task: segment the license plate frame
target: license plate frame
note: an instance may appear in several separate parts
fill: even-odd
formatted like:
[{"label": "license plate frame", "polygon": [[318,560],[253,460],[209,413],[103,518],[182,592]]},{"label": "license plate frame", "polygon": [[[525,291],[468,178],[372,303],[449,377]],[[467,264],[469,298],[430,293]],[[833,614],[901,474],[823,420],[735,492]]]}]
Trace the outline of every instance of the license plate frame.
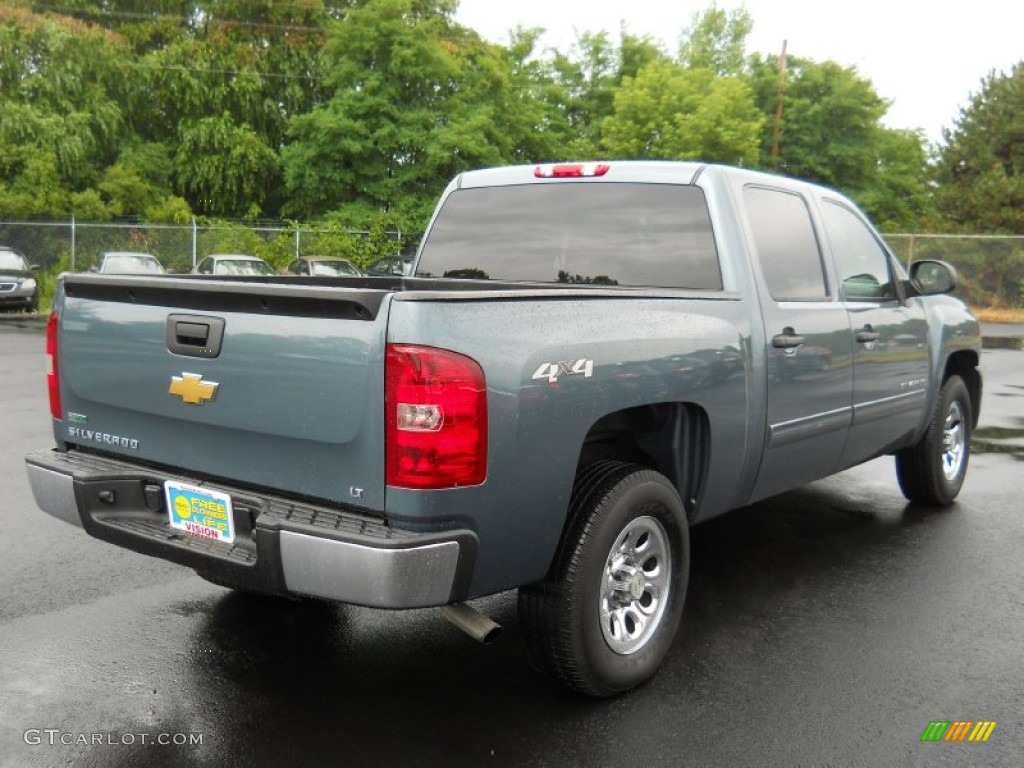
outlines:
[{"label": "license plate frame", "polygon": [[196,537],[214,540],[230,544],[235,540],[235,529],[230,495],[222,492],[168,479],[164,484],[164,492],[169,521],[171,527]]}]

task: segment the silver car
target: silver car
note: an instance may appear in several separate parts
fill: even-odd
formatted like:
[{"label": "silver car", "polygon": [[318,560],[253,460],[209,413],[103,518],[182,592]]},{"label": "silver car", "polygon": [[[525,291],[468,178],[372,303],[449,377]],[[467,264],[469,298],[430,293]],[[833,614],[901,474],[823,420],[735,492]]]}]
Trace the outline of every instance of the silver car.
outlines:
[{"label": "silver car", "polygon": [[239,254],[212,254],[201,260],[192,270],[192,274],[219,275],[233,275],[237,276],[254,275],[274,276],[275,272],[269,264],[261,258],[249,255]]},{"label": "silver car", "polygon": [[90,271],[106,274],[165,274],[166,270],[160,262],[152,254],[137,252],[117,252],[103,252],[100,263]]}]

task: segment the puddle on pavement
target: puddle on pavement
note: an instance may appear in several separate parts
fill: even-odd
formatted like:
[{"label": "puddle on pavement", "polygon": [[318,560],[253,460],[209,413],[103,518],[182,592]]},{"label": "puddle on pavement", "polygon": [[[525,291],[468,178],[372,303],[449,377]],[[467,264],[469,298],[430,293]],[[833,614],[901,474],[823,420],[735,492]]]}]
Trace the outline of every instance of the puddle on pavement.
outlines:
[{"label": "puddle on pavement", "polygon": [[971,449],[974,454],[993,453],[1000,453],[1013,455],[1017,458],[1024,459],[1024,429],[1019,428],[985,427],[975,430],[971,436]]}]

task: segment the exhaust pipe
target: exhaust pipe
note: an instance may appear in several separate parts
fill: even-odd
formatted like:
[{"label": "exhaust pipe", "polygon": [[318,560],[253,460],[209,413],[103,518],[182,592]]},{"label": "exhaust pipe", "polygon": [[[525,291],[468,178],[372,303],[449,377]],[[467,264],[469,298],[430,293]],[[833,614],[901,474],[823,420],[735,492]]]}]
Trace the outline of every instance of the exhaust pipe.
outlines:
[{"label": "exhaust pipe", "polygon": [[440,611],[443,617],[474,639],[483,644],[490,644],[501,634],[501,626],[465,603],[458,603],[440,607]]}]

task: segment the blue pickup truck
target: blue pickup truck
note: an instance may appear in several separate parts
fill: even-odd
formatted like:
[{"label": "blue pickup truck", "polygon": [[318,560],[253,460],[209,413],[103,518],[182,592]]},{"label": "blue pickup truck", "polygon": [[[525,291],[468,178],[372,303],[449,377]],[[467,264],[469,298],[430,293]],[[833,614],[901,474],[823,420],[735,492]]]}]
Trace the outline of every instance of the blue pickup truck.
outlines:
[{"label": "blue pickup truck", "polygon": [[777,176],[700,163],[611,162],[511,167],[463,173],[444,191],[409,275],[352,278],[64,275],[47,334],[48,382],[56,446],[26,457],[38,506],[104,541],[191,567],[205,578],[231,588],[392,608],[445,606],[451,619],[480,638],[493,628],[463,601],[518,587],[519,620],[534,666],[583,693],[603,697],[629,689],[653,675],[673,642],[682,613],[689,571],[689,526],[887,453],[894,454],[899,486],[913,504],[949,505],[964,481],[981,392],[979,324],[951,293],[957,276],[944,262],[921,261],[904,270],[856,206],[835,191]]}]

